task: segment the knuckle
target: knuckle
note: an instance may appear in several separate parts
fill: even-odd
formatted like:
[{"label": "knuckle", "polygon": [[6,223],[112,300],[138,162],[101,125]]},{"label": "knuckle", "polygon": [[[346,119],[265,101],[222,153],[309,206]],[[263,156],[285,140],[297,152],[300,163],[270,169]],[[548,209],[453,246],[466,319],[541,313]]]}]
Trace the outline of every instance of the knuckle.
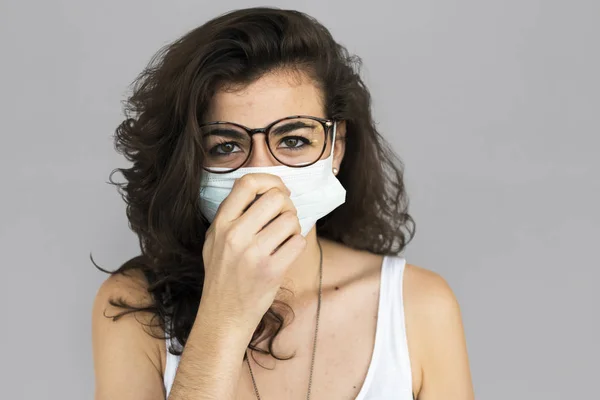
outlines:
[{"label": "knuckle", "polygon": [[236,184],[240,187],[249,189],[254,187],[256,183],[256,178],[251,174],[247,174],[236,180],[235,184]]},{"label": "knuckle", "polygon": [[218,213],[213,221],[209,226],[207,230],[207,236],[210,235],[215,235],[224,230],[224,223],[220,214]]},{"label": "knuckle", "polygon": [[225,232],[223,236],[225,244],[230,248],[231,248],[235,247],[238,242],[239,244],[239,239],[238,241],[239,235],[238,230],[234,228],[232,228]]},{"label": "knuckle", "polygon": [[243,185],[242,180],[242,178],[237,178],[239,179],[235,179],[233,185],[232,190],[235,190],[239,188]]},{"label": "knuckle", "polygon": [[298,213],[298,211],[296,207],[290,198],[289,200],[288,198],[288,205],[289,207],[287,211],[294,214],[296,217]]},{"label": "knuckle", "polygon": [[281,185],[282,188],[285,187],[284,181],[283,180],[280,176],[276,175],[274,175],[274,177],[278,184]]},{"label": "knuckle", "polygon": [[297,218],[295,214],[289,210],[287,210],[280,215],[287,221],[293,221],[297,220]]},{"label": "knuckle", "polygon": [[282,217],[287,225],[288,224],[289,224],[296,227],[300,227],[299,219],[295,213],[290,211],[285,211],[287,212],[282,213]]},{"label": "knuckle", "polygon": [[274,189],[272,189],[271,196],[274,202],[276,202],[278,204],[284,204],[287,197],[280,189],[276,188]]},{"label": "knuckle", "polygon": [[268,208],[279,207],[283,204],[284,200],[284,194],[280,191],[275,188],[271,188],[262,196],[265,197],[265,203]]},{"label": "knuckle", "polygon": [[248,248],[247,255],[253,264],[260,266],[264,265],[268,260],[268,252],[264,250],[264,246],[260,241],[256,241]]}]

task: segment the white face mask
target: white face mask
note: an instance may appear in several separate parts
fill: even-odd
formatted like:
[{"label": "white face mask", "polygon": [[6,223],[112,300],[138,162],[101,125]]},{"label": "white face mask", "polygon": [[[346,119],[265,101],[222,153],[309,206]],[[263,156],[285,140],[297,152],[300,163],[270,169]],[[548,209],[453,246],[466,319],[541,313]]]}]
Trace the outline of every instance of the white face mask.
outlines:
[{"label": "white face mask", "polygon": [[241,168],[232,172],[221,174],[204,171],[201,183],[200,198],[200,208],[203,214],[210,222],[214,220],[218,207],[231,191],[235,180],[249,173],[269,173],[280,177],[291,192],[291,199],[296,208],[301,228],[301,235],[306,236],[319,219],[323,217],[345,202],[346,191],[332,171],[333,153],[336,130],[336,122],[333,126],[333,138],[330,155],[326,158],[306,167],[300,168],[295,168],[283,165],[262,167],[251,167]]}]

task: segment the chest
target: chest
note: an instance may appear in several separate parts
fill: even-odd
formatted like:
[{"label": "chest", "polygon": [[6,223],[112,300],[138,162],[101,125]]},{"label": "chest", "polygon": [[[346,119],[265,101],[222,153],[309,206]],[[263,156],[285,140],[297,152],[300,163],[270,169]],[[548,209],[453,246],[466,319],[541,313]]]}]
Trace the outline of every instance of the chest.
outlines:
[{"label": "chest", "polygon": [[[323,294],[318,330],[317,343],[311,387],[311,399],[355,399],[361,390],[370,367],[375,341],[379,307],[379,275],[345,287],[333,288]],[[281,331],[274,343],[274,353],[283,358],[293,355],[289,360],[278,360],[254,351],[249,360],[261,400],[278,399],[305,399],[308,389],[316,321],[317,302],[315,301],[293,304],[294,316],[292,322]],[[237,399],[248,400],[256,399],[254,387],[248,366],[245,362],[241,372]]]}]

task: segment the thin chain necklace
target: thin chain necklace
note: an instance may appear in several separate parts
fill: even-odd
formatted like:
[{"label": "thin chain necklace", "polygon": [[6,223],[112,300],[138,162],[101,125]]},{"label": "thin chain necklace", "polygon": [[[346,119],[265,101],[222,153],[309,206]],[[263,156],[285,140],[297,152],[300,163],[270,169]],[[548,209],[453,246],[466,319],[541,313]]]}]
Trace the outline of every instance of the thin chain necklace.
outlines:
[{"label": "thin chain necklace", "polygon": [[[314,334],[312,356],[311,360],[310,371],[307,395],[307,400],[310,400],[311,389],[312,385],[312,379],[314,368],[314,364],[316,351],[317,337],[319,322],[321,305],[322,289],[322,268],[323,254],[320,242],[317,240],[318,245],[320,253],[319,274],[319,282],[318,301],[317,306],[316,321]],[[262,400],[261,399],[254,376],[250,365],[248,353],[246,356],[246,360],[250,373],[252,380],[254,388],[255,394],[258,400]]]}]

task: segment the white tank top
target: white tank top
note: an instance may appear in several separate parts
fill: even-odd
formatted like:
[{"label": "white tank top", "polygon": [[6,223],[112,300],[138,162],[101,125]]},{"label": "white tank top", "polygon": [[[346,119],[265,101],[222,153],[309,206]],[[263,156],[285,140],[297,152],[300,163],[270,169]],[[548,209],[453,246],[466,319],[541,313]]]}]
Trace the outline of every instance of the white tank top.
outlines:
[{"label": "white tank top", "polygon": [[[406,261],[402,256],[384,256],[382,264],[379,304],[374,347],[371,359],[363,385],[355,400],[382,400],[387,399],[412,400],[412,380],[405,325],[402,284]],[[164,386],[168,397],[174,380],[180,357],[172,354],[167,351],[166,362],[164,377]],[[167,350],[170,343],[167,338]]]}]

